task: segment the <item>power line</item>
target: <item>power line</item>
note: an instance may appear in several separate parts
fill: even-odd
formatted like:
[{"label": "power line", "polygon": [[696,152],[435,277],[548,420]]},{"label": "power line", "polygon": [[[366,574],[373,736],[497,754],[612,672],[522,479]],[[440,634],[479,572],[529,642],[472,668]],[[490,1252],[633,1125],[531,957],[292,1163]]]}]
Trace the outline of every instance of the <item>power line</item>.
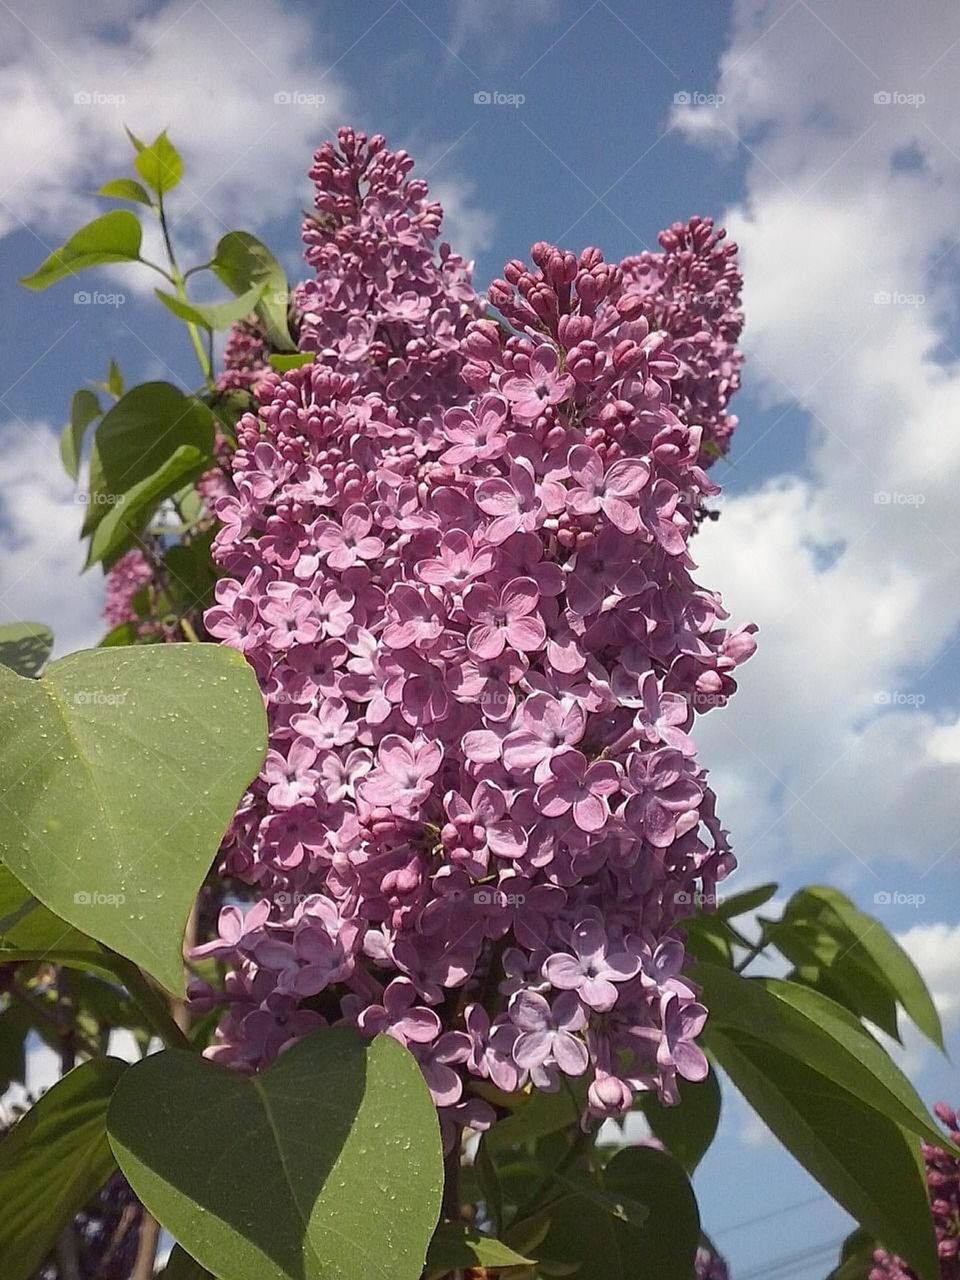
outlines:
[{"label": "power line", "polygon": [[842,1236],[832,1240],[770,1260],[750,1271],[742,1273],[738,1276],[738,1280],[786,1280],[809,1265],[822,1262],[836,1256],[846,1237]]},{"label": "power line", "polygon": [[764,1214],[733,1224],[710,1233],[712,1238],[716,1239],[742,1229],[809,1206],[822,1201],[826,1198],[825,1193],[820,1193],[802,1201],[775,1209]]}]

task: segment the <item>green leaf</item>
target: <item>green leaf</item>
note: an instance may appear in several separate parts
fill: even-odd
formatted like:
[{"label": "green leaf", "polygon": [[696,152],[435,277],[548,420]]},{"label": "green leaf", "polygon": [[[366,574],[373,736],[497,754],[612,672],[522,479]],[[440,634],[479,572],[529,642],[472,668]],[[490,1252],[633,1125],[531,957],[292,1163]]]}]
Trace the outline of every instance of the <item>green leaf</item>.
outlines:
[{"label": "green leaf", "polygon": [[211,1273],[201,1266],[184,1251],[178,1244],[173,1249],[164,1269],[161,1273],[161,1280],[209,1280]]},{"label": "green leaf", "polygon": [[209,604],[216,579],[216,573],[210,555],[212,530],[187,543],[180,543],[170,547],[164,555],[165,576],[167,581],[167,592],[173,604],[184,611],[202,608]]},{"label": "green leaf", "polygon": [[[548,1228],[535,1248],[540,1263],[539,1274],[553,1275],[553,1268],[548,1264],[561,1263],[563,1271],[574,1275],[577,1280],[647,1280],[627,1270],[619,1247],[617,1229],[613,1219],[599,1204],[586,1198],[570,1197],[553,1205],[548,1220]],[[683,1280],[690,1280],[689,1274]]]},{"label": "green leaf", "polygon": [[97,943],[44,907],[16,877],[8,867],[0,862],[0,949],[43,954],[57,950],[99,951]]},{"label": "green leaf", "polygon": [[26,1040],[32,1028],[29,1014],[22,1004],[12,1003],[0,1013],[0,1092],[5,1092],[11,1083],[24,1083],[26,1072]]},{"label": "green leaf", "polygon": [[29,681],[0,669],[0,783],[5,809],[0,834],[0,856],[17,878],[56,915],[140,965],[175,995],[182,992],[181,940],[187,915],[246,785],[258,770],[265,750],[266,725],[261,696],[251,669],[240,655],[222,646],[187,644],[101,649],[75,654],[51,664],[40,681]]},{"label": "green leaf", "polygon": [[270,367],[275,371],[281,373],[309,365],[315,362],[315,353],[308,352],[295,354],[277,354],[269,356]]},{"label": "green leaf", "polygon": [[787,1054],[737,1032],[712,1030],[707,1038],[711,1052],[747,1100],[785,1146],[834,1199],[890,1249],[906,1259],[925,1280],[936,1280],[939,1271],[925,1178],[917,1140],[881,1114],[864,1105],[857,1096]]},{"label": "green leaf", "polygon": [[950,1146],[913,1087],[882,1048],[847,1009],[807,986],[774,978],[744,978],[721,967],[702,962],[697,965],[697,981],[703,986],[704,1002],[711,1011],[709,1027],[726,1034],[731,1031],[764,1040],[770,1047],[798,1060],[860,1098],[862,1102],[909,1131],[941,1146]]},{"label": "green leaf", "polygon": [[142,529],[160,503],[173,495],[187,478],[196,479],[203,473],[209,462],[208,454],[190,445],[181,445],[152,473],[133,485],[110,505],[94,529],[88,552],[86,567],[115,557]]},{"label": "green leaf", "polygon": [[42,290],[65,277],[97,265],[139,260],[142,232],[140,222],[132,212],[124,210],[114,210],[103,215],[79,230],[45,260],[33,273],[20,279],[19,283],[32,290]]},{"label": "green leaf", "polygon": [[487,1216],[493,1224],[495,1233],[499,1233],[503,1222],[504,1213],[503,1194],[497,1169],[486,1145],[485,1135],[482,1135],[478,1144],[474,1164],[482,1195],[486,1205]]},{"label": "green leaf", "polygon": [[826,1280],[867,1280],[873,1267],[873,1254],[877,1243],[863,1228],[858,1228],[847,1237],[842,1246],[838,1266],[830,1272]]},{"label": "green leaf", "polygon": [[774,883],[767,883],[726,898],[719,900],[715,913],[721,920],[728,920],[755,910],[764,905],[774,897],[779,886]]},{"label": "green leaf", "polygon": [[827,928],[834,927],[844,939],[852,938],[846,953],[847,957],[884,984],[919,1029],[940,1049],[944,1050],[943,1032],[940,1017],[924,980],[908,954],[878,920],[860,910],[840,892],[827,886],[810,886],[792,899],[787,908],[786,916],[790,917],[794,911],[803,914],[811,907],[815,910],[819,907],[818,919]]},{"label": "green leaf", "polygon": [[688,1178],[679,1162],[667,1153],[650,1148],[636,1147],[619,1152],[604,1169],[603,1181],[607,1192],[625,1195],[648,1206],[650,1216],[641,1230],[618,1222],[615,1232],[622,1255],[627,1263],[625,1273],[628,1277],[649,1275],[659,1280],[690,1280],[700,1234],[700,1219],[696,1201]]},{"label": "green leaf", "polygon": [[87,389],[79,389],[72,398],[70,422],[64,428],[60,441],[60,453],[65,470],[72,479],[77,479],[79,473],[80,459],[84,435],[87,427],[93,420],[101,415],[102,409],[96,396]]},{"label": "green leaf", "polygon": [[[838,937],[836,931],[830,931],[818,923],[785,917],[782,921],[765,922],[766,938],[796,966],[792,979],[817,989],[846,1007],[859,1018],[865,1018],[895,1039],[900,1040],[896,1001],[882,979],[860,964],[851,951],[852,935]],[[841,928],[841,936],[847,931]]]},{"label": "green leaf", "polygon": [[151,197],[141,184],[132,179],[126,178],[119,178],[108,182],[101,187],[97,194],[105,197],[130,201],[145,205],[152,206]]},{"label": "green leaf", "polygon": [[643,1112],[654,1134],[680,1162],[688,1174],[692,1175],[714,1138],[720,1118],[721,1104],[720,1086],[715,1072],[711,1071],[703,1081],[696,1083],[684,1080],[680,1090],[680,1106],[666,1107],[661,1105],[653,1093],[641,1094]]},{"label": "green leaf", "polygon": [[105,388],[117,401],[124,393],[124,380],[121,372],[115,360],[111,359],[108,371],[107,379],[105,384]]},{"label": "green leaf", "polygon": [[682,922],[682,926],[686,935],[686,951],[697,959],[727,966],[733,966],[733,945],[736,940],[729,925],[713,913],[696,915]]},{"label": "green leaf", "polygon": [[131,1069],[118,1088],[108,1118],[110,1140],[122,1171],[148,1209],[200,1264],[224,1280],[418,1280],[438,1215],[443,1181],[440,1139],[435,1109],[415,1059],[388,1035],[366,1044],[352,1029],[321,1030],[298,1042],[264,1072],[249,1078],[186,1052],[168,1051],[144,1059]]},{"label": "green leaf", "polygon": [[222,330],[243,319],[254,311],[263,291],[263,286],[255,286],[236,298],[219,304],[205,304],[189,303],[159,289],[155,290],[156,296],[178,318],[210,330]]},{"label": "green leaf", "polygon": [[102,538],[88,561],[89,565],[108,555],[134,531],[142,528],[159,502],[177,490],[191,472],[201,473],[214,448],[214,416],[207,405],[167,383],[143,383],[120,398],[97,427],[91,458],[87,498],[88,506],[82,532],[86,537],[111,515],[109,537]]},{"label": "green leaf", "polygon": [[0,625],[0,664],[25,677],[38,676],[49,656],[54,642],[53,632],[44,624],[29,622],[20,622]]},{"label": "green leaf", "polygon": [[493,1237],[483,1235],[465,1223],[443,1222],[438,1227],[430,1244],[426,1265],[426,1278],[446,1276],[450,1272],[474,1268],[493,1270],[522,1266],[533,1266],[533,1262]]},{"label": "green leaf", "polygon": [[88,496],[89,508],[83,529],[84,534],[90,534],[105,517],[117,499],[160,470],[180,446],[191,446],[204,457],[211,457],[215,430],[213,414],[207,406],[165,381],[139,384],[122,396],[105,415],[95,431],[95,455],[91,459]]},{"label": "green leaf", "polygon": [[172,190],[180,183],[183,172],[182,158],[163,131],[150,146],[139,144],[134,163],[136,169],[148,187],[160,195]]},{"label": "green leaf", "polygon": [[128,1065],[114,1058],[98,1058],[82,1064],[63,1077],[24,1115],[0,1144],[0,1243],[4,1280],[30,1280],[54,1244],[61,1230],[104,1182],[116,1164],[106,1137],[105,1121],[110,1098]]},{"label": "green leaf", "polygon": [[270,250],[254,236],[244,231],[231,231],[219,241],[215,255],[210,265],[222,282],[236,294],[244,294],[254,287],[261,287],[263,293],[256,311],[265,328],[270,346],[279,351],[296,352],[296,346],[290,335],[288,324],[289,292],[285,272]]},{"label": "green leaf", "polygon": [[490,1152],[529,1142],[566,1128],[579,1118],[579,1109],[576,1099],[566,1089],[553,1093],[534,1091],[521,1103],[513,1113],[505,1117],[488,1130],[485,1136],[486,1145]]}]

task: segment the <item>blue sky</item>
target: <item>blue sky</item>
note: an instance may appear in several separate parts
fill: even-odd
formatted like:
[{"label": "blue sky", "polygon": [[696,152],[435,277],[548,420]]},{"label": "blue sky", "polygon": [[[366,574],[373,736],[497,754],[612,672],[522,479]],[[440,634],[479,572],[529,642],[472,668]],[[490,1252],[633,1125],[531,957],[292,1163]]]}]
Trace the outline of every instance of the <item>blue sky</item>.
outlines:
[{"label": "blue sky", "polygon": [[[731,462],[716,469],[725,491],[722,519],[697,539],[702,582],[722,589],[734,620],[756,619],[762,643],[731,708],[706,718],[700,737],[741,862],[734,887],[778,879],[784,900],[802,882],[835,882],[900,936],[925,970],[940,1002],[955,1060],[960,1049],[960,938],[956,835],[960,769],[957,639],[960,634],[960,538],[955,510],[960,470],[956,228],[960,227],[960,128],[953,91],[960,68],[960,17],[945,0],[932,0],[907,30],[892,0],[688,0],[639,4],[634,0],[375,0],[283,5],[280,0],[176,0],[172,3],[61,0],[53,14],[18,0],[0,12],[0,140],[6,164],[0,183],[0,342],[0,612],[52,622],[65,652],[98,638],[99,581],[78,576],[80,506],[59,473],[54,441],[71,393],[116,357],[129,379],[195,377],[177,323],[150,300],[151,282],[121,270],[91,278],[91,286],[125,297],[122,305],[74,305],[72,284],[29,296],[13,283],[96,209],[91,190],[130,167],[123,123],[148,136],[168,125],[189,166],[173,212],[188,262],[234,225],[262,234],[298,276],[298,211],[310,197],[304,174],[313,148],[345,121],[408,147],[448,211],[447,238],[474,258],[481,287],[538,239],[601,247],[610,259],[653,246],[659,228],[697,212],[724,219],[744,251],[748,362]],[[743,1280],[796,1253],[778,1277],[821,1278],[830,1265],[812,1250],[844,1235],[845,1220],[729,1092],[723,1136],[697,1178],[705,1221]],[[960,1097],[957,1069],[908,1036],[904,1059],[926,1098]],[[514,102],[475,102],[478,92]]]}]

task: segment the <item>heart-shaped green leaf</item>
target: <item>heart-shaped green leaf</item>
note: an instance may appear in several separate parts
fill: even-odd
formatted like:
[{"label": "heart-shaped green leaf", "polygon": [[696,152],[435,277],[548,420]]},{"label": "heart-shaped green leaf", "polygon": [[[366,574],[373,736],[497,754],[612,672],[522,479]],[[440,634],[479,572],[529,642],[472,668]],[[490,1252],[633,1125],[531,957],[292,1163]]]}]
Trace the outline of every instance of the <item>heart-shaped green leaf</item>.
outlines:
[{"label": "heart-shaped green leaf", "polygon": [[253,673],[238,653],[214,645],[162,645],[85,651],[50,664],[41,680],[28,680],[0,667],[0,794],[4,814],[0,829],[0,857],[21,883],[57,916],[140,965],[173,993],[182,992],[182,938],[187,915],[245,787],[258,770],[265,749],[266,727],[262,701]]},{"label": "heart-shaped green leaf", "polygon": [[443,1175],[437,1114],[416,1062],[402,1046],[386,1035],[366,1044],[352,1030],[341,1028],[316,1032],[290,1048],[265,1072],[250,1078],[183,1051],[164,1051],[133,1066],[115,1095],[108,1117],[109,1138],[122,1170],[148,1209],[201,1265],[224,1280],[418,1280],[439,1212]]},{"label": "heart-shaped green leaf", "polygon": [[0,1144],[0,1252],[4,1280],[30,1280],[53,1245],[61,1229],[101,1186],[116,1164],[107,1140],[105,1124],[109,1100],[128,1065],[115,1058],[98,1058],[82,1064],[66,1075],[34,1105]]}]

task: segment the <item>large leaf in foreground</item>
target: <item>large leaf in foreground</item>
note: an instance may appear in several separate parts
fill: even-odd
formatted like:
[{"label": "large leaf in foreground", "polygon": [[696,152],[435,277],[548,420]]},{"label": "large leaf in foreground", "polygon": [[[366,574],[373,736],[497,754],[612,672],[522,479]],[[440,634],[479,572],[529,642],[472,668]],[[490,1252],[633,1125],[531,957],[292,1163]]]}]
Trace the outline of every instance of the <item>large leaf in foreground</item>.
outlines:
[{"label": "large leaf in foreground", "polygon": [[0,795],[5,813],[0,829],[0,857],[37,899],[62,919],[140,965],[174,993],[182,992],[182,938],[187,915],[245,787],[258,770],[264,752],[266,729],[262,700],[251,669],[236,652],[214,645],[168,645],[85,651],[52,663],[40,681],[26,680],[0,668]]},{"label": "large leaf in foreground", "polygon": [[116,1165],[106,1135],[106,1115],[111,1096],[127,1065],[115,1058],[98,1058],[83,1064],[67,1074],[35,1104],[0,1143],[0,1252],[4,1280],[27,1280],[35,1274],[63,1227],[99,1188]]},{"label": "large leaf in foreground", "polygon": [[186,1052],[166,1051],[136,1063],[118,1090],[108,1116],[110,1140],[121,1167],[144,1204],[198,1262],[223,1280],[418,1280],[438,1215],[442,1188],[442,1158],[436,1112],[416,1062],[399,1043],[384,1035],[367,1045],[350,1029],[319,1031],[296,1044],[259,1076],[246,1077]]},{"label": "large leaf in foreground", "polygon": [[712,1031],[708,1037],[712,1053],[762,1119],[824,1189],[890,1250],[907,1259],[924,1280],[936,1280],[939,1273],[926,1184],[918,1141],[882,1115],[864,1106],[855,1096],[793,1058],[747,1036]]}]

